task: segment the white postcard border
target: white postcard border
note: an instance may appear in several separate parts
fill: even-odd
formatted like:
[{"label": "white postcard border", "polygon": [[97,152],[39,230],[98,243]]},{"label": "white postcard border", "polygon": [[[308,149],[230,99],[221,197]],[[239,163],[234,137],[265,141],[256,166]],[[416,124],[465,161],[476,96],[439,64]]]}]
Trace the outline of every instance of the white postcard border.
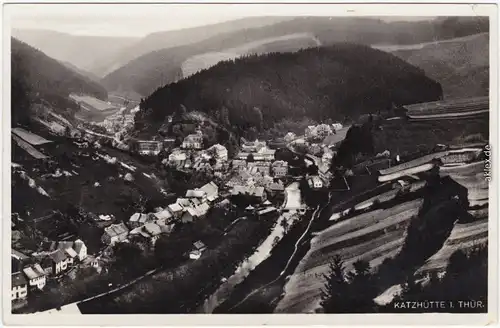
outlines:
[{"label": "white postcard border", "polygon": [[[219,315],[214,314],[178,315],[78,315],[48,314],[12,315],[9,295],[10,281],[10,255],[10,202],[11,196],[10,185],[10,87],[10,25],[9,6],[4,3],[3,10],[3,51],[2,108],[2,161],[0,168],[2,175],[2,203],[3,255],[2,286],[3,324],[8,325],[50,326],[113,325],[125,326],[164,325],[180,326],[221,325],[310,325],[432,325],[454,324],[467,325],[484,325],[496,323],[498,319],[498,180],[496,169],[492,173],[493,177],[489,191],[489,288],[488,301],[490,308],[487,314],[359,314],[353,315],[329,314]],[[442,1],[448,4],[415,3],[402,4],[386,0],[391,4],[363,4],[360,0],[347,4],[302,4],[296,1],[288,1],[288,4],[267,4],[261,1],[253,1],[258,4],[240,5],[246,6],[245,13],[251,11],[252,15],[259,16],[317,15],[322,16],[433,16],[437,15],[450,16],[463,16],[484,15],[490,17],[490,142],[492,150],[492,163],[498,163],[499,157],[497,152],[498,140],[498,9],[495,4],[456,4],[456,1]],[[133,4],[133,1],[108,1],[114,6],[123,3]],[[29,6],[28,1],[16,1]],[[194,1],[182,1],[193,6]],[[85,2],[94,4],[99,2],[94,0]],[[50,2],[63,4],[64,0]],[[235,4],[228,1],[219,1],[228,4]],[[157,1],[149,1],[157,3],[166,3]],[[75,8],[80,5],[71,4]]]}]

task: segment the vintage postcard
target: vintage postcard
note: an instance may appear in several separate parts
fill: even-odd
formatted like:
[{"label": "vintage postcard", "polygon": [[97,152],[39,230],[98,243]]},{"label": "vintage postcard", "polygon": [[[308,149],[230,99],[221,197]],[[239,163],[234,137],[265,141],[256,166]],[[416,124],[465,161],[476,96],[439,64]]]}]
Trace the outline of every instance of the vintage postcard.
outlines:
[{"label": "vintage postcard", "polygon": [[95,3],[6,3],[3,8],[3,203],[3,313],[5,325],[128,325],[389,324],[485,324],[497,321],[498,176],[493,168],[498,144],[498,7],[490,4],[375,4]]}]

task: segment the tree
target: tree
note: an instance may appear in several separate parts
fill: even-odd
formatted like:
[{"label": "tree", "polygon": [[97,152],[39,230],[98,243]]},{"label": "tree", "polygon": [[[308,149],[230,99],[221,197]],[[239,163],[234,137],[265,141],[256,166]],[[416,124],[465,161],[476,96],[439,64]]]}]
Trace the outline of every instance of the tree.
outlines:
[{"label": "tree", "polygon": [[335,313],[342,312],[345,308],[344,297],[347,296],[348,290],[348,284],[345,276],[344,275],[344,263],[340,255],[335,255],[329,264],[329,270],[328,274],[323,276],[326,280],[324,288],[321,293],[321,305],[325,313]]},{"label": "tree", "polygon": [[290,226],[286,218],[284,218],[280,223],[281,227],[283,228],[284,234],[287,234],[288,232],[288,230]]},{"label": "tree", "polygon": [[247,157],[246,161],[249,162],[254,162],[254,157],[252,153],[250,153]]},{"label": "tree", "polygon": [[317,175],[318,173],[318,166],[315,164],[310,165],[307,169],[307,173],[311,175]]},{"label": "tree", "polygon": [[227,107],[223,105],[220,111],[220,120],[222,124],[228,127],[232,125],[231,124],[229,118],[229,111]]},{"label": "tree", "polygon": [[367,261],[363,260],[357,260],[353,265],[354,269],[354,273],[355,277],[366,277],[370,272],[370,265]]},{"label": "tree", "polygon": [[189,240],[174,238],[171,236],[161,236],[156,242],[154,252],[155,257],[160,264],[164,266],[172,267],[184,260],[184,255],[182,250],[190,246]]},{"label": "tree", "polygon": [[[114,246],[114,251],[115,261],[112,266],[118,271],[125,272],[130,275],[135,275],[141,272],[141,263],[143,263],[143,259],[142,250],[137,246],[133,244],[129,243],[119,243]],[[133,263],[133,265],[130,264]]]}]

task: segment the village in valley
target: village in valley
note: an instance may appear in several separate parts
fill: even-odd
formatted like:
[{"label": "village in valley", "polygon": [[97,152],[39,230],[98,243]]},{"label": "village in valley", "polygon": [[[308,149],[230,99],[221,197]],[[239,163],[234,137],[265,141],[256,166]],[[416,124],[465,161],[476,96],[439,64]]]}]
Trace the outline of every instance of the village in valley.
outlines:
[{"label": "village in valley", "polygon": [[[80,124],[76,127],[67,120],[49,111],[37,119],[41,127],[48,127],[49,135],[69,137],[80,150],[91,149],[96,151],[92,157],[124,169],[121,179],[132,182],[138,174],[136,166],[105,154],[104,145],[141,157],[154,158],[165,169],[185,174],[199,173],[213,178],[206,183],[187,190],[170,203],[166,202],[150,212],[135,212],[129,217],[118,217],[105,213],[91,213],[95,225],[102,229],[99,248],[89,251],[81,235],[63,231],[59,239],[51,240],[47,237],[34,249],[20,243],[12,250],[13,272],[12,300],[20,309],[33,292],[36,298],[43,298],[43,291],[47,283],[52,281],[59,282],[70,277],[75,278],[80,270],[94,269],[97,274],[105,274],[115,259],[112,251],[121,243],[137,246],[143,250],[153,251],[159,238],[167,238],[176,232],[176,227],[204,220],[223,220],[208,214],[215,208],[224,210],[216,213],[233,217],[223,218],[230,224],[236,219],[287,214],[281,223],[282,235],[296,219],[305,213],[307,207],[301,198],[298,181],[305,179],[310,190],[320,190],[329,185],[332,178],[330,167],[338,143],[344,138],[348,128],[339,123],[311,125],[305,129],[302,136],[289,131],[282,137],[268,142],[261,140],[247,141],[242,138],[240,150],[230,159],[227,148],[221,144],[205,145],[202,128],[189,122],[195,129],[176,146],[176,139],[172,137],[161,140],[140,140],[132,139],[125,143],[122,136],[128,125],[119,124],[129,119],[123,108],[108,116],[101,124]],[[55,142],[19,127],[12,130],[14,140],[22,148],[40,161],[51,161],[34,146],[51,144]],[[200,258],[207,247],[204,240],[193,240],[190,249],[177,249],[179,257],[194,261]],[[13,163],[11,167],[41,195],[51,197],[42,187],[34,185],[34,180],[26,174],[21,164]],[[73,170],[56,168],[50,177],[68,179],[77,174],[75,165]],[[22,224],[23,219],[14,213],[13,229]],[[142,172],[143,176],[157,180],[153,173]],[[50,220],[54,213],[36,220]],[[74,99],[92,99],[87,96],[79,98],[75,95]],[[99,188],[99,182],[95,182],[92,187]],[[171,196],[163,190],[166,200]],[[83,106],[93,106],[83,101]],[[110,281],[108,288],[115,285]],[[134,107],[129,112],[134,113]]]},{"label": "village in valley", "polygon": [[[344,313],[399,313],[395,303],[415,299],[476,299],[487,304],[489,185],[491,178],[489,135],[490,104],[488,79],[489,65],[477,54],[477,80],[463,84],[462,60],[455,76],[432,75],[411,60],[439,57],[424,53],[442,47],[461,53],[481,48],[487,54],[489,32],[477,31],[477,26],[488,26],[488,18],[434,18],[421,22],[394,23],[372,18],[356,18],[344,38],[333,35],[345,21],[320,16],[286,18],[245,29],[235,20],[227,35],[202,26],[213,37],[153,51],[148,37],[119,41],[137,47],[129,62],[114,54],[110,63],[104,60],[85,76],[63,59],[53,59],[46,52],[63,55],[25,31],[11,38],[12,55],[11,162],[11,305],[13,314]],[[164,32],[186,39],[201,32],[196,28]],[[396,44],[407,35],[418,35],[404,42],[425,42],[414,47]],[[427,26],[442,32],[440,44]],[[485,312],[485,308],[457,309],[452,311]],[[474,44],[457,50],[455,44]],[[396,50],[383,47],[394,42]],[[311,33],[297,33],[307,27]]]}]

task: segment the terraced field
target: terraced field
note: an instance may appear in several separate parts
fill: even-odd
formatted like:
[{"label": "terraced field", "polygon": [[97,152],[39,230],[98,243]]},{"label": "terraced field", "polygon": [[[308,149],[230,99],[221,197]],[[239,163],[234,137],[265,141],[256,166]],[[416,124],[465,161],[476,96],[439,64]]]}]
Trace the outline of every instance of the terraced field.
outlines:
[{"label": "terraced field", "polygon": [[423,200],[419,199],[404,203],[385,210],[374,210],[335,224],[319,233],[311,242],[311,248],[301,261],[286,285],[283,299],[278,303],[275,312],[294,313],[314,312],[319,306],[320,296],[324,283],[323,274],[328,273],[328,264],[331,257],[336,254],[342,256],[345,262],[346,269],[351,269],[354,262],[360,259],[369,261],[372,267],[380,265],[385,258],[395,256],[399,251],[404,239],[405,230],[411,218],[417,215]]},{"label": "terraced field", "polygon": [[223,50],[219,52],[212,52],[201,54],[188,58],[181,66],[183,78],[185,78],[200,71],[211,67],[222,61],[232,60],[245,55],[256,54],[260,54],[272,52],[290,52],[321,45],[320,41],[313,35],[309,33],[297,33],[279,37],[262,39],[257,41],[250,42],[240,46]]},{"label": "terraced field", "polygon": [[481,244],[486,244],[488,239],[488,217],[480,220],[464,224],[456,224],[451,233],[451,234],[441,249],[426,261],[426,262],[421,268],[417,270],[416,274],[420,275],[433,270],[440,270],[445,268],[451,255],[457,250],[462,249],[468,249]]},{"label": "terraced field", "polygon": [[488,182],[485,180],[483,171],[485,163],[484,161],[475,162],[475,163],[453,166],[442,166],[440,169],[440,176],[449,176],[457,182],[468,189],[468,197],[470,206],[484,205],[488,203],[488,195],[489,189]]},{"label": "terraced field", "polygon": [[460,119],[477,116],[488,115],[489,111],[489,97],[473,97],[471,98],[464,98],[453,100],[433,102],[428,103],[405,106],[408,110],[407,115],[411,120],[448,119]]}]

